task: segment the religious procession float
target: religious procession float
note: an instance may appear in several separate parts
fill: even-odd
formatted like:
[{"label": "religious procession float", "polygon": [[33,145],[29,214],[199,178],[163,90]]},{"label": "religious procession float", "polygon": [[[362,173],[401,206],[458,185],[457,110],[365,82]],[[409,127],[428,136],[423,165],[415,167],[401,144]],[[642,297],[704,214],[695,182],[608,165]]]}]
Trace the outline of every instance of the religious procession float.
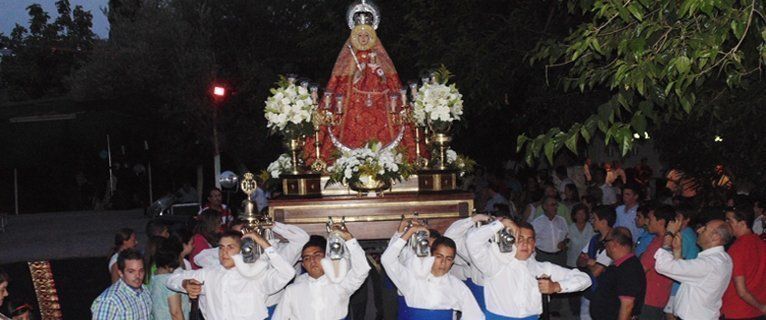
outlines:
[{"label": "religious procession float", "polygon": [[[282,137],[287,151],[267,167],[268,178],[279,182],[283,196],[270,201],[268,215],[257,216],[252,210],[252,204],[246,205],[245,216],[256,225],[276,221],[299,225],[310,233],[324,234],[328,225],[343,222],[361,239],[387,239],[403,218],[416,216],[431,227],[442,231],[455,219],[468,216],[473,209],[473,194],[458,191],[458,179],[471,165],[470,161],[450,148],[450,130],[463,114],[462,97],[455,85],[449,83],[451,75],[443,66],[420,80],[403,85],[391,60],[376,32],[381,20],[378,8],[370,1],[357,1],[350,6],[346,16],[350,34],[340,51],[328,82],[322,91],[318,85],[299,80],[293,75],[282,77],[265,102],[265,115],[270,132]],[[251,175],[241,182],[250,186],[242,189],[249,194],[254,192]]]}]

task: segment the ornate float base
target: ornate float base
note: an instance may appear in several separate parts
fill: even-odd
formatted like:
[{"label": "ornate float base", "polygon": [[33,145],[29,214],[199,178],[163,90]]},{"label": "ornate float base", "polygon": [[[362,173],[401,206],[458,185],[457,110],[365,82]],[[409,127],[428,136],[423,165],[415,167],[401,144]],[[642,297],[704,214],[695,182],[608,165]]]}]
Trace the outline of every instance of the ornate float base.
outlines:
[{"label": "ornate float base", "polygon": [[321,176],[318,174],[301,174],[295,175],[289,174],[285,174],[280,176],[282,183],[283,196],[294,197],[321,197],[322,193],[322,189]]},{"label": "ornate float base", "polygon": [[419,177],[418,186],[418,192],[430,192],[457,191],[457,179],[459,172],[454,170],[421,170],[417,172]]},{"label": "ornate float base", "polygon": [[455,220],[469,216],[474,206],[472,193],[458,192],[444,192],[427,194],[411,193],[389,193],[385,197],[367,198],[359,198],[355,196],[327,196],[315,199],[274,199],[270,201],[269,214],[275,221],[297,225],[311,234],[326,235],[326,223],[330,215],[338,220],[344,216],[347,227],[358,240],[388,239],[397,229],[402,216],[410,217],[417,211],[419,219],[427,219],[430,227],[442,232]]}]

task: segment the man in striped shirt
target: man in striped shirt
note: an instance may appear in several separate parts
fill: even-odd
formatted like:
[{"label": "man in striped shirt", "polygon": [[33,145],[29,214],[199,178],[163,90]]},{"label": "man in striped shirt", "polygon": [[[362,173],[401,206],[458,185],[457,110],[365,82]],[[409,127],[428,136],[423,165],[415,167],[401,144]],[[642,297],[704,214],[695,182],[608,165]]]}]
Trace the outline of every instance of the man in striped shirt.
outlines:
[{"label": "man in striped shirt", "polygon": [[94,301],[91,307],[93,320],[134,320],[149,319],[152,307],[152,303],[149,291],[143,284],[144,274],[143,255],[133,249],[128,249],[120,252],[117,261],[118,271],[120,278],[112,285],[100,294]]}]

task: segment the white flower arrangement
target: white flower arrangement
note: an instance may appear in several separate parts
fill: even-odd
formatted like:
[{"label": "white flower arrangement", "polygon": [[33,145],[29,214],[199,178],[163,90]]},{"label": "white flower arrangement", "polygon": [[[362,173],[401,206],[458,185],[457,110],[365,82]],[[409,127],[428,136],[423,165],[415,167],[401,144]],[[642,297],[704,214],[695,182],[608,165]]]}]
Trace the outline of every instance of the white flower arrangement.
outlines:
[{"label": "white flower arrangement", "polygon": [[286,153],[280,155],[278,159],[268,165],[267,169],[267,173],[268,172],[271,178],[278,179],[281,174],[288,171],[292,169],[292,159],[290,155]]},{"label": "white flower arrangement", "polygon": [[368,143],[368,144],[361,148],[353,149],[349,152],[345,152],[327,169],[330,173],[330,183],[341,183],[349,185],[357,182],[368,183],[364,180],[374,179],[380,181],[401,180],[408,177],[411,169],[402,154],[393,150],[388,150],[382,149],[379,142]]},{"label": "white flower arrangement", "polygon": [[445,151],[446,158],[445,161],[447,167],[451,169],[460,171],[462,173],[468,172],[472,172],[475,165],[475,161],[471,159],[466,156],[458,154],[457,152],[450,148]]},{"label": "white flower arrangement", "polygon": [[438,129],[443,129],[448,128],[453,121],[460,120],[463,113],[463,103],[462,96],[454,84],[448,85],[445,83],[433,82],[435,83],[426,83],[419,88],[416,95],[413,108],[413,116],[418,125],[423,126],[427,126]]},{"label": "white flower arrangement", "polygon": [[278,87],[271,89],[272,95],[265,101],[265,117],[267,120],[267,127],[274,132],[281,132],[288,139],[298,138],[303,135],[309,134],[313,128],[312,121],[312,115],[316,107],[311,97],[309,90],[303,87],[288,83],[285,81],[280,81]]}]

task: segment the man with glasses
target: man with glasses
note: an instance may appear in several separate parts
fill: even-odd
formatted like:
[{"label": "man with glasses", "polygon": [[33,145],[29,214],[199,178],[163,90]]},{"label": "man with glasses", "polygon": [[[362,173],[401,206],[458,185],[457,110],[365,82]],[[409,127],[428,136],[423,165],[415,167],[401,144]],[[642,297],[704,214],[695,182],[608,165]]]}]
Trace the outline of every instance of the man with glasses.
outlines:
[{"label": "man with glasses", "polygon": [[[349,254],[350,267],[345,275],[329,274],[337,270],[325,270],[332,269],[333,261],[325,257],[327,242],[323,237],[312,236],[308,243],[304,245],[301,254],[301,265],[306,272],[297,277],[294,283],[287,287],[281,301],[277,306],[273,319],[343,319],[347,316],[350,296],[361,287],[371,269],[366,259],[365,252],[354,237],[346,230],[339,230]],[[340,259],[338,264],[346,264],[346,259]],[[346,265],[342,265],[337,269],[344,269]]]},{"label": "man with glasses", "polygon": [[[475,264],[482,271],[485,281],[486,319],[537,319],[542,312],[542,295],[573,292],[584,290],[592,284],[587,274],[575,269],[568,269],[549,262],[538,262],[534,257],[536,240],[534,226],[524,222],[517,224],[508,218],[481,227],[468,235],[466,244]],[[502,229],[508,229],[516,240],[510,252],[501,252],[496,244],[486,245]]]},{"label": "man with glasses", "polygon": [[604,241],[607,253],[614,262],[597,278],[597,288],[590,303],[590,318],[597,320],[601,319],[608,320],[626,320],[633,319],[639,315],[644,303],[646,288],[646,280],[644,270],[639,260],[633,253],[633,245],[632,236],[629,229],[622,227],[617,227],[612,230]]}]

